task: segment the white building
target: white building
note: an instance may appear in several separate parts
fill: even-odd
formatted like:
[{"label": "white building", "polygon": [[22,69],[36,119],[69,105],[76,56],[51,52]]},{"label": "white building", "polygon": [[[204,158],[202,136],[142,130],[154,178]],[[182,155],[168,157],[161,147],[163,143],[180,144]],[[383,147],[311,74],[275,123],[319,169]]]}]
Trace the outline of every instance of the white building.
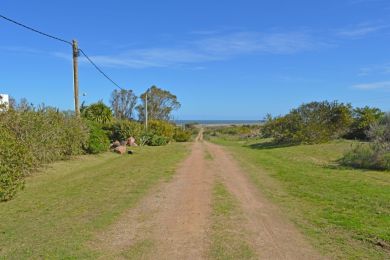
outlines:
[{"label": "white building", "polygon": [[4,111],[8,110],[9,106],[9,95],[5,94],[0,94],[0,111]]}]

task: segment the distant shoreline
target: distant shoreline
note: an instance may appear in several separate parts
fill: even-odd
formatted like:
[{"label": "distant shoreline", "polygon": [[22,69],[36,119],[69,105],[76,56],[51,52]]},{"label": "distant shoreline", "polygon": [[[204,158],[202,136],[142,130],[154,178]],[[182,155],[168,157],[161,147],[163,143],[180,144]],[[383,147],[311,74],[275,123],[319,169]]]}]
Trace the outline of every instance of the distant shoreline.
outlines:
[{"label": "distant shoreline", "polygon": [[261,124],[264,122],[261,120],[175,120],[174,122],[179,125],[189,124],[191,123],[195,123],[199,125],[212,127],[213,126],[219,126],[238,125],[254,125]]}]

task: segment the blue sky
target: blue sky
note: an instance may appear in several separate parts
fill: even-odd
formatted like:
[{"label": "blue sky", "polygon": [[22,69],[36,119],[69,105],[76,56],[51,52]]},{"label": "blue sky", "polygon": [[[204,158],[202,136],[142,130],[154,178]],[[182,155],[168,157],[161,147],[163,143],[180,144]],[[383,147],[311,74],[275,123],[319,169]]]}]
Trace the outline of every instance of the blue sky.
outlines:
[{"label": "blue sky", "polygon": [[[299,0],[249,0],[181,1],[177,0],[131,1],[101,1],[83,0],[53,1],[43,0],[37,1],[1,0],[0,13],[11,18],[68,40],[76,38],[81,48],[118,83],[125,88],[132,88],[138,95],[152,85],[167,89],[178,96],[183,107],[174,115],[178,119],[262,119],[266,113],[281,114],[302,103],[317,100],[337,100],[351,103],[356,106],[374,106],[390,111],[390,0],[329,0],[325,1]],[[0,19],[0,93],[8,93],[18,99],[24,97],[36,104],[43,103],[67,109],[73,108],[71,49],[65,44],[42,37]],[[88,95],[80,98],[88,103],[102,99],[107,102],[114,86],[94,70],[85,60],[80,59],[80,92]]]}]

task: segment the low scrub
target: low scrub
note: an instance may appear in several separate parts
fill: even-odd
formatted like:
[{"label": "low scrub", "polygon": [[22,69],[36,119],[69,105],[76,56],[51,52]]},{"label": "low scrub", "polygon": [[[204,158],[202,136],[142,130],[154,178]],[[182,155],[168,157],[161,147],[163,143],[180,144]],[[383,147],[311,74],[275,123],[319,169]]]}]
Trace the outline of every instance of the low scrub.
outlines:
[{"label": "low scrub", "polygon": [[192,135],[192,131],[190,130],[185,130],[179,127],[178,126],[175,130],[174,136],[173,137],[176,142],[187,142],[191,140]]},{"label": "low scrub", "polygon": [[353,167],[371,169],[390,170],[390,114],[388,114],[378,123],[372,125],[367,133],[368,138],[370,139],[370,143],[360,144],[352,148],[352,150],[348,151],[341,160],[342,164]]},{"label": "low scrub", "polygon": [[1,163],[0,168],[0,200],[9,200],[15,195],[16,191],[23,187],[23,180],[26,175],[44,164],[60,160],[66,159],[72,156],[84,153],[84,148],[87,143],[89,134],[88,129],[82,120],[58,111],[57,109],[45,107],[34,108],[32,107],[24,107],[19,109],[10,109],[9,111],[0,113],[0,159]]}]

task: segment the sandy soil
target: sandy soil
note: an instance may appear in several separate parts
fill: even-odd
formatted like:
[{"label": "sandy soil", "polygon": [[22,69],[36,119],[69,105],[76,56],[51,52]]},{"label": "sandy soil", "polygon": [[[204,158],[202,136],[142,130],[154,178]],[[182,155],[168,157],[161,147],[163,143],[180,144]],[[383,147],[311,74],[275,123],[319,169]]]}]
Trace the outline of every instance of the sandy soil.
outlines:
[{"label": "sandy soil", "polygon": [[[220,146],[203,141],[202,131],[192,146],[191,154],[180,166],[174,178],[168,183],[163,183],[142,200],[137,206],[124,214],[117,223],[113,224],[109,230],[100,234],[90,245],[104,253],[104,258],[119,258],[133,246],[137,246],[144,241],[151,241],[151,246],[146,248],[141,258],[146,259],[206,259],[210,240],[212,190],[216,178],[221,179],[228,189],[238,201],[242,210],[244,217],[243,225],[246,229],[253,248],[261,259],[319,259],[320,257],[311,247],[293,225],[283,217],[278,208],[264,198],[247,178],[245,174],[231,155]],[[206,154],[211,154],[212,159],[207,158]]]}]

